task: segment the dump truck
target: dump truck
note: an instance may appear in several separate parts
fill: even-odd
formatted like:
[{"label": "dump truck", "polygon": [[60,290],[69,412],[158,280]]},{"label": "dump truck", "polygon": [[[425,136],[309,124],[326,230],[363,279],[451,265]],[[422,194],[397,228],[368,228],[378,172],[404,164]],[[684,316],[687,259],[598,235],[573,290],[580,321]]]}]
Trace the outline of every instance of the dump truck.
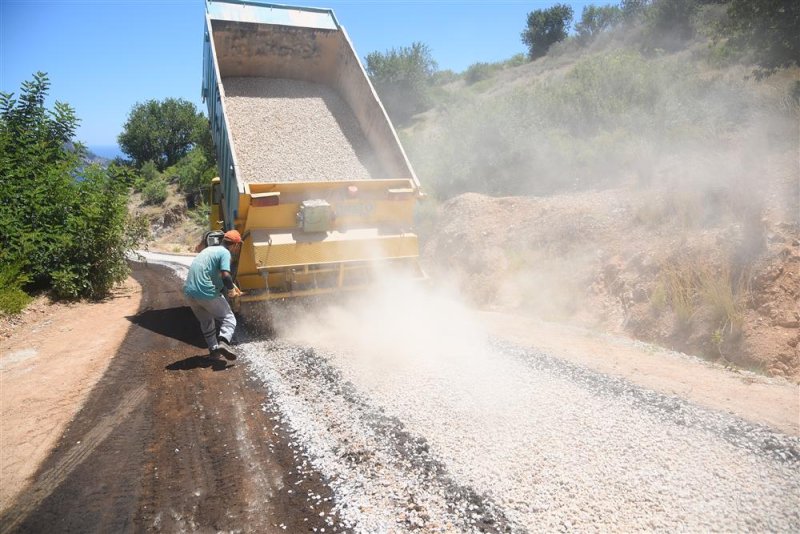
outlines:
[{"label": "dump truck", "polygon": [[220,175],[211,182],[211,229],[237,229],[244,238],[240,253],[234,259],[234,276],[246,302],[306,296],[369,287],[381,273],[400,273],[423,280],[417,236],[413,230],[415,204],[422,196],[420,184],[399,141],[398,136],[345,31],[331,9],[286,6],[247,0],[206,0],[202,97],[206,101]]}]

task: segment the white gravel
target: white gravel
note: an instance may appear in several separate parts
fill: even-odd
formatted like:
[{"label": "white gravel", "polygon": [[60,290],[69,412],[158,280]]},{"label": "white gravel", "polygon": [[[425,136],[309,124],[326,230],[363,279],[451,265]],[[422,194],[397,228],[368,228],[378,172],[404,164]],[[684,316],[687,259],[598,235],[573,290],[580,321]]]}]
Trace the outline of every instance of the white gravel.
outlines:
[{"label": "white gravel", "polygon": [[304,81],[255,77],[228,77],[223,79],[226,109],[239,169],[239,180],[246,183],[269,182],[362,180],[379,177],[380,171],[374,160],[369,145],[352,111],[343,99],[329,87]]},{"label": "white gravel", "polygon": [[188,269],[196,255],[176,254],[172,254],[142,250],[138,250],[128,254],[128,258],[134,261],[159,265],[163,265],[169,268],[178,276],[182,279],[185,279],[188,273]]},{"label": "white gravel", "polygon": [[487,338],[465,310],[446,300],[415,301],[413,292],[402,292],[354,311],[335,309],[280,319],[303,323],[283,340],[243,342],[244,359],[270,392],[270,399],[313,468],[321,472],[333,489],[337,517],[344,529],[364,532],[439,531],[800,531],[800,441],[724,414],[702,409],[680,399],[664,396],[547,356]]}]

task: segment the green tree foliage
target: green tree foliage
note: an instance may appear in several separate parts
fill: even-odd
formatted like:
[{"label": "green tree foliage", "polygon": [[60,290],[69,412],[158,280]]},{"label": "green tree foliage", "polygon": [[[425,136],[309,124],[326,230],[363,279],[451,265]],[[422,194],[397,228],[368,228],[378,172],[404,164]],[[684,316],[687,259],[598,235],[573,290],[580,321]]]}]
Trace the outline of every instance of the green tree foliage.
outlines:
[{"label": "green tree foliage", "polygon": [[577,37],[580,42],[586,44],[600,33],[609,29],[619,23],[622,19],[622,12],[620,7],[614,5],[598,6],[590,5],[583,8],[581,19],[575,26]]},{"label": "green tree foliage", "polygon": [[185,193],[190,208],[201,202],[210,184],[211,179],[216,175],[216,167],[214,160],[210,161],[204,149],[199,146],[189,151],[189,153],[176,164],[165,171],[165,176],[168,180],[177,182],[181,191]]},{"label": "green tree foliage", "polygon": [[729,0],[727,12],[727,20],[719,27],[719,37],[728,38],[728,45],[739,53],[752,55],[753,61],[759,66],[755,73],[759,78],[772,73],[779,68],[800,65],[800,2],[793,0]]},{"label": "green tree foliage", "polygon": [[406,123],[413,115],[425,110],[430,106],[429,85],[437,67],[428,46],[420,42],[414,42],[411,46],[392,49],[385,53],[373,52],[366,56],[365,60],[367,72],[391,118],[398,124]]},{"label": "green tree foliage", "polygon": [[693,37],[695,33],[693,19],[701,4],[700,0],[654,0],[645,12],[645,17],[649,40],[648,45],[652,47],[673,50],[679,49],[685,42]]},{"label": "green tree foliage", "polygon": [[118,139],[122,151],[132,159],[138,168],[148,161],[153,161],[158,169],[162,171],[178,162],[195,145],[205,146],[209,144],[208,122],[192,103],[182,99],[168,98],[162,101],[152,100],[134,105]]},{"label": "green tree foliage", "polygon": [[642,18],[647,10],[652,0],[622,0],[620,6],[622,17],[625,22],[629,24],[634,23]]},{"label": "green tree foliage", "polygon": [[532,11],[527,16],[527,26],[521,35],[522,42],[529,48],[529,57],[533,60],[545,55],[551,46],[557,42],[566,39],[573,16],[573,9],[567,4],[557,4],[550,8]]},{"label": "green tree foliage", "polygon": [[68,104],[56,102],[52,111],[44,107],[50,83],[45,73],[37,72],[29,83],[24,81],[19,99],[14,99],[12,94],[0,93],[0,199],[0,271],[6,278],[12,276],[31,289],[52,289],[57,297],[101,297],[127,275],[126,251],[138,244],[144,227],[127,220],[127,185],[96,165],[85,166],[82,159],[83,147],[72,141],[79,121]]}]

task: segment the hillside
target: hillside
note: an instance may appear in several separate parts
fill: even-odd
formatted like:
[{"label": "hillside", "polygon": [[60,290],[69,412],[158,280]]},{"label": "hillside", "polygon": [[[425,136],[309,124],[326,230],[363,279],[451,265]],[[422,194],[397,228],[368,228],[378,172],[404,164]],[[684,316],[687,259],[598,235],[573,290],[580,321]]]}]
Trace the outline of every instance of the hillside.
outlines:
[{"label": "hillside", "polygon": [[510,67],[499,65],[493,75],[471,84],[461,79],[444,86],[438,107],[420,116],[401,132],[418,175],[441,202],[431,201],[421,222],[428,270],[457,281],[476,304],[617,333],[770,374],[800,379],[800,171],[797,164],[800,116],[796,90],[800,81],[800,69],[785,69],[757,82],[748,66],[711,64],[708,59],[708,44],[700,40],[675,53],[645,54],[617,40],[585,49],[564,47],[535,62]]}]

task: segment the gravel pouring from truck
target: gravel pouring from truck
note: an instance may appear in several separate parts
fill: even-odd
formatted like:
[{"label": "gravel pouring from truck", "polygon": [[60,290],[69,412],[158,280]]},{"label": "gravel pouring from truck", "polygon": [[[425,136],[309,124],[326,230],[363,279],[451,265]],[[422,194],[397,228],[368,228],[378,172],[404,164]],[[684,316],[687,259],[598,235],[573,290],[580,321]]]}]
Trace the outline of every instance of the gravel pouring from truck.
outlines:
[{"label": "gravel pouring from truck", "polygon": [[249,1],[207,1],[202,95],[207,103],[220,174],[212,183],[211,228],[237,229],[245,239],[235,267],[238,285],[245,291],[242,302],[309,295],[363,287],[371,283],[376,269],[385,272],[394,267],[424,279],[418,260],[419,246],[413,227],[414,206],[421,196],[420,184],[400,144],[395,131],[344,30],[330,9],[293,7]]}]

